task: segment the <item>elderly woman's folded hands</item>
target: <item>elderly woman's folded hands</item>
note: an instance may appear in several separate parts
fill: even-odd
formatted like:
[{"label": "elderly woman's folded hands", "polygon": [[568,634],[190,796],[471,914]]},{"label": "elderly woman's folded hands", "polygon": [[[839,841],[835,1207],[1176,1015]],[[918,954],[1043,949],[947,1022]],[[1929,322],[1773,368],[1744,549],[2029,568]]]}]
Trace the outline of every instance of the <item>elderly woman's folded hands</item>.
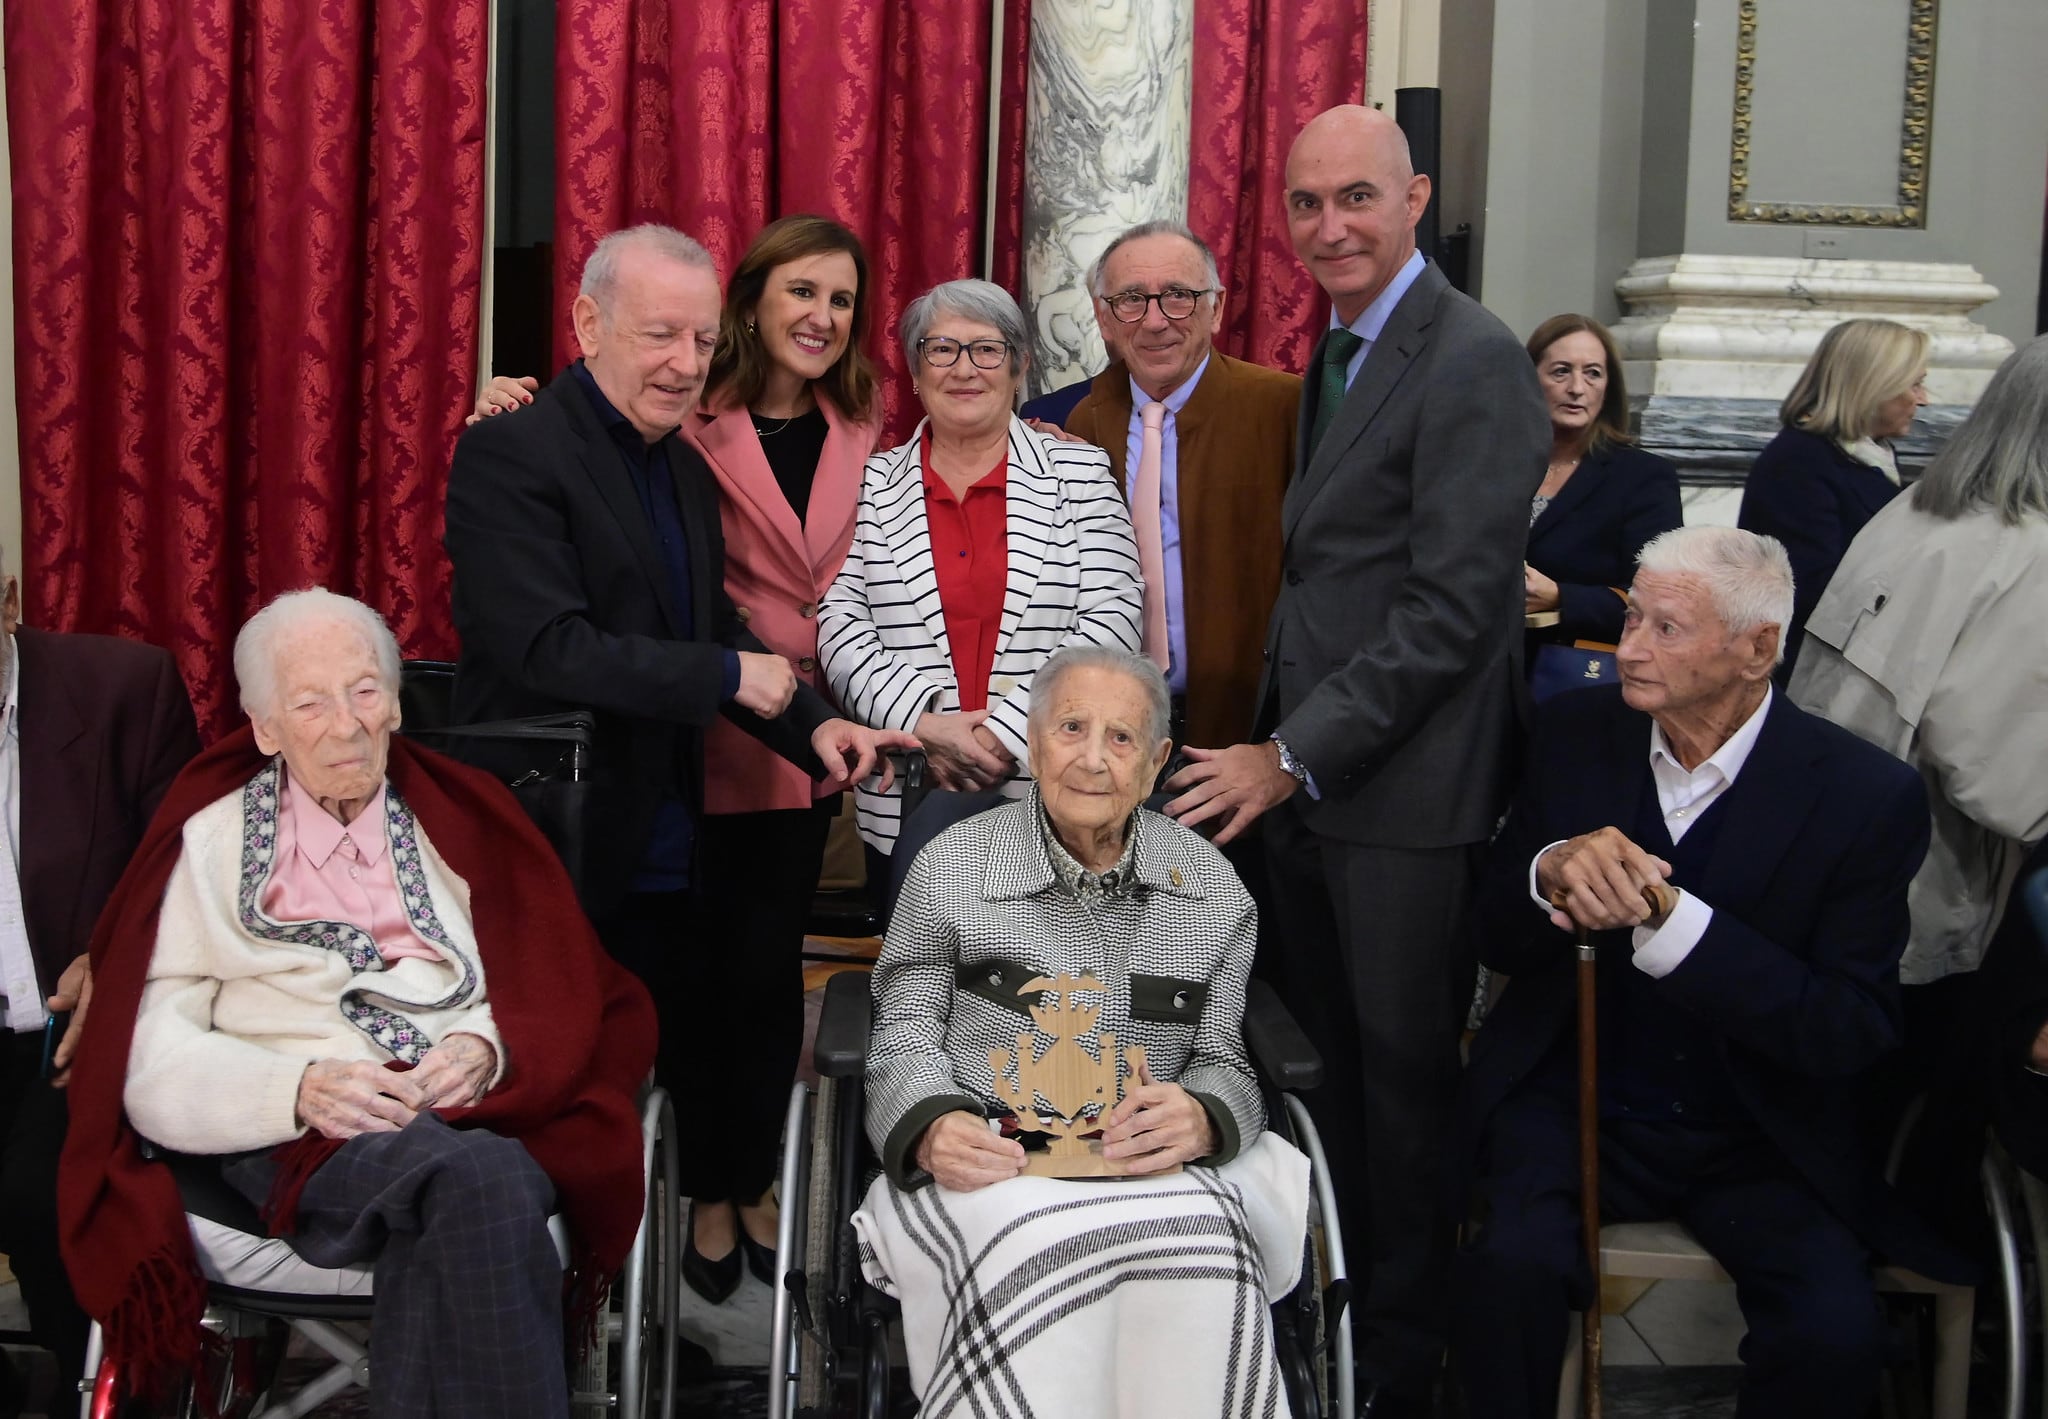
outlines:
[{"label": "elderly woman's folded hands", "polygon": [[1016,772],[1016,759],[984,725],[988,710],[968,712],[928,712],[919,719],[915,732],[938,787],[958,791],[979,791],[1007,781]]},{"label": "elderly woman's folded hands", "polygon": [[955,1192],[967,1192],[1020,1175],[1026,1164],[1025,1148],[1014,1139],[1005,1138],[991,1131],[985,1118],[963,1109],[942,1115],[927,1127],[916,1148],[917,1163],[942,1187]]},{"label": "elderly woman's folded hands", "polygon": [[1205,1107],[1178,1084],[1155,1081],[1147,1069],[1141,1069],[1138,1084],[1109,1112],[1102,1136],[1104,1158],[1128,1160],[1127,1171],[1133,1175],[1155,1172],[1214,1154],[1218,1146],[1214,1123]]},{"label": "elderly woman's folded hands", "polygon": [[365,1133],[399,1131],[424,1109],[465,1107],[480,1100],[497,1063],[491,1044],[475,1034],[457,1031],[432,1048],[412,1071],[397,1072],[375,1062],[328,1059],[312,1062],[301,1077],[296,1112],[300,1122],[324,1136],[343,1141]]}]

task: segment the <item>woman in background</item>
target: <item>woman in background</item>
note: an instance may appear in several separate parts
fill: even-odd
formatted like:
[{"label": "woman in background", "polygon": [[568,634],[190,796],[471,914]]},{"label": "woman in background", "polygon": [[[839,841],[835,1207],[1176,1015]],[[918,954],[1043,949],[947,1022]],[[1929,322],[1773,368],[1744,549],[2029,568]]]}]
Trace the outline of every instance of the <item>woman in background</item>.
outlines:
[{"label": "woman in background", "polygon": [[[880,415],[876,370],[864,350],[872,308],[868,264],[860,241],[846,227],[823,217],[797,214],[765,226],[742,255],[730,279],[703,399],[678,432],[701,451],[719,481],[727,590],[751,632],[792,664],[799,680],[819,687],[817,613],[851,543],[864,463],[877,441]],[[664,1070],[681,1100],[703,1079],[719,1080],[718,1123],[682,1160],[682,1190],[695,1201],[682,1272],[693,1289],[715,1304],[730,1296],[741,1280],[741,1255],[759,1280],[772,1286],[777,1214],[768,1192],[776,1171],[783,1111],[801,1047],[803,1020],[800,951],[837,794],[821,797],[807,775],[722,718],[706,734],[705,818],[699,829],[696,884],[709,941],[662,945],[689,956],[683,965],[708,1007],[691,1039],[662,1041]],[[499,377],[478,401],[479,416],[529,400],[537,382]]]},{"label": "woman in background", "polygon": [[1526,343],[1549,408],[1553,439],[1550,466],[1533,500],[1525,570],[1525,612],[1557,612],[1560,621],[1546,639],[1618,643],[1637,551],[1650,539],[1683,523],[1677,475],[1670,463],[1633,446],[1626,389],[1611,333],[1600,323],[1580,314],[1558,314],[1540,324]]},{"label": "woman in background", "polygon": [[1805,624],[1847,547],[1867,522],[1897,494],[1901,479],[1892,441],[1903,436],[1928,398],[1925,389],[1929,343],[1926,333],[1883,319],[1856,319],[1828,330],[1780,409],[1781,431],[1759,456],[1748,474],[1737,525],[1778,538],[1788,549],[1795,577],[1794,618],[1785,635],[1785,655],[1776,677],[1780,685],[1789,684]]}]

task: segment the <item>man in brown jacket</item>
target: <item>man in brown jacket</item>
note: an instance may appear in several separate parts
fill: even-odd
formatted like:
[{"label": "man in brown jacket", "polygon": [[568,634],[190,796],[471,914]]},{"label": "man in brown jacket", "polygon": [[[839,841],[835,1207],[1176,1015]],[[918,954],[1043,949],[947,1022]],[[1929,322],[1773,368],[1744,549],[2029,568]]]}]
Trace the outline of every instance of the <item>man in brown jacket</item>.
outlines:
[{"label": "man in brown jacket", "polygon": [[1137,522],[1148,511],[1139,495],[1146,404],[1161,404],[1159,522],[1163,552],[1163,586],[1145,588],[1148,614],[1159,601],[1169,653],[1164,664],[1174,701],[1174,740],[1206,744],[1241,742],[1251,730],[1266,623],[1278,590],[1282,557],[1281,508],[1295,457],[1300,378],[1227,357],[1211,346],[1224,300],[1215,259],[1201,239],[1179,222],[1153,221],[1131,228],[1112,241],[1089,275],[1098,318],[1113,360],[1065,422],[1069,434],[1105,448]]}]

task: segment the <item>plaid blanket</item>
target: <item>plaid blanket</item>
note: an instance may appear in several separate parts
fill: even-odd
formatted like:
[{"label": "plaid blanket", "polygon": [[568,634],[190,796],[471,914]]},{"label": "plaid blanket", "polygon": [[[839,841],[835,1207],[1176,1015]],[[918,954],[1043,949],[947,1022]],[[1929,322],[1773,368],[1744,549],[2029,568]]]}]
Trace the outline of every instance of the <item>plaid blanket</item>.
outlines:
[{"label": "plaid blanket", "polygon": [[912,1381],[927,1419],[1001,1414],[1019,1419],[1182,1419],[1195,1414],[1270,1419],[1289,1412],[1275,1359],[1268,1305],[1292,1289],[1301,1268],[1310,1184],[1307,1159],[1269,1132],[1221,1169],[1192,1167],[1169,1177],[1075,1181],[1020,1177],[966,1194],[930,1186],[907,1192],[878,1177],[854,1219],[867,1279],[901,1301]]}]

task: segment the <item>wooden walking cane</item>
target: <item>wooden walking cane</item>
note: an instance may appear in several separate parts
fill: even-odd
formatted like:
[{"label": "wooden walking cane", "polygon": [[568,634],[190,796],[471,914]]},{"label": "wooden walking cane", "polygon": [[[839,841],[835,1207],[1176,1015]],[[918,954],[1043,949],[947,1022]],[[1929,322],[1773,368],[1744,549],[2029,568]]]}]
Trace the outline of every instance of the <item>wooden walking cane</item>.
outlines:
[{"label": "wooden walking cane", "polygon": [[[1582,1411],[1587,1419],[1601,1419],[1601,1281],[1597,1003],[1597,954],[1586,926],[1576,927],[1578,1034],[1578,1105],[1582,1238],[1593,1283],[1592,1300],[1582,1319]],[[1666,918],[1676,905],[1678,892],[1664,883],[1643,887],[1643,895],[1655,917]],[[1563,912],[1565,892],[1552,893],[1552,906]]]}]

